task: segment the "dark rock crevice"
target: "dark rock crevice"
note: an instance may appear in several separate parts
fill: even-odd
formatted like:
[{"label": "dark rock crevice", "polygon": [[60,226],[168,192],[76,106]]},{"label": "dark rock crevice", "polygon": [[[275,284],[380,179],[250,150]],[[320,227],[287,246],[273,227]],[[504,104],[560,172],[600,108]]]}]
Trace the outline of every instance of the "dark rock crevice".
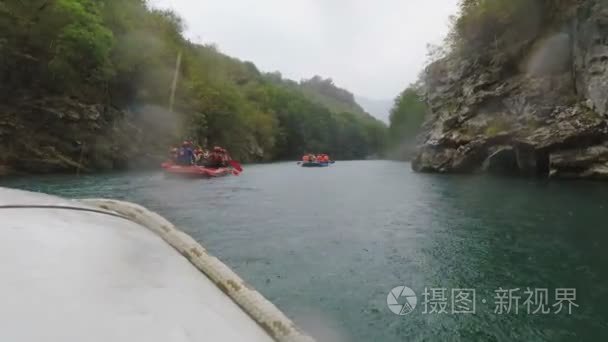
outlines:
[{"label": "dark rock crevice", "polygon": [[498,147],[495,152],[489,155],[487,159],[484,162],[483,167],[483,171],[491,174],[506,175],[514,176],[515,175],[519,175],[520,171],[518,161],[517,154],[514,148],[510,146],[506,146],[502,147]]}]

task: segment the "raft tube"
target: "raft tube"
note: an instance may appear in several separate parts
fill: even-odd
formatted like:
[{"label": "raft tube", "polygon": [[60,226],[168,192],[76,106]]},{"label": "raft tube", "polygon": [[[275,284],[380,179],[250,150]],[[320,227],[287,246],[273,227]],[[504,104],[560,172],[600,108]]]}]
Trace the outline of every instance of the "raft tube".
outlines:
[{"label": "raft tube", "polygon": [[303,167],[327,167],[334,163],[335,162],[330,162],[324,163],[326,162],[321,163],[317,162],[308,162],[300,164]]},{"label": "raft tube", "polygon": [[136,204],[112,200],[98,199],[75,201],[42,194],[4,188],[0,188],[0,272],[4,276],[0,288],[2,295],[0,341],[125,342],[141,341],[152,342],[186,341],[309,342],[314,340],[299,330],[282,312],[246,283],[227,266],[211,255],[198,243],[162,217]]},{"label": "raft tube", "polygon": [[214,168],[209,168],[202,166],[184,166],[172,164],[167,162],[161,165],[166,175],[171,175],[184,177],[203,178],[208,178],[221,177],[231,175],[239,175],[239,172],[233,169],[228,167]]}]

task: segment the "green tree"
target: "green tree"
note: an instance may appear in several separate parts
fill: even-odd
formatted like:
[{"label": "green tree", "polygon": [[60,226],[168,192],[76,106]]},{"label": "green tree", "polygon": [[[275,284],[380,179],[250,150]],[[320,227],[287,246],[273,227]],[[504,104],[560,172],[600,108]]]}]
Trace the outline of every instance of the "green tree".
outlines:
[{"label": "green tree", "polygon": [[427,111],[427,106],[421,98],[419,94],[419,90],[414,86],[410,86],[403,91],[396,99],[390,114],[390,122],[389,133],[390,141],[392,146],[397,146],[401,144],[413,142],[416,136],[419,132],[424,121]]},{"label": "green tree", "polygon": [[114,42],[112,32],[103,25],[98,6],[94,1],[57,0],[51,5],[53,9],[47,14],[55,20],[62,17],[63,21],[59,26],[52,49],[52,57],[49,63],[49,67],[53,80],[61,82],[66,87],[74,84],[83,83],[106,82],[112,75],[112,66],[109,58]]}]

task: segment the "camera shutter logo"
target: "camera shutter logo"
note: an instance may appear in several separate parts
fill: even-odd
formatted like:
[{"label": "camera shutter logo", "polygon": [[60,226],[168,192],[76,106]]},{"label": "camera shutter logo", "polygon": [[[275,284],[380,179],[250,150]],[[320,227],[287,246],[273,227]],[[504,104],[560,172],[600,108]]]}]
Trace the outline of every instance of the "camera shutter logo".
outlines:
[{"label": "camera shutter logo", "polygon": [[387,299],[387,303],[388,307],[394,314],[401,315],[406,315],[412,312],[415,308],[417,304],[417,297],[414,291],[408,287],[404,286],[399,286],[392,289],[388,294]]}]

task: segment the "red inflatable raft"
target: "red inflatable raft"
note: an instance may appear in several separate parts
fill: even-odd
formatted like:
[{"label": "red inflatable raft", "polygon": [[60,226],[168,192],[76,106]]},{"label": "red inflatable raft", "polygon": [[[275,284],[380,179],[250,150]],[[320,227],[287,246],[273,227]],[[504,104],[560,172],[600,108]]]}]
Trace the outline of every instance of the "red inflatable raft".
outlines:
[{"label": "red inflatable raft", "polygon": [[219,177],[231,175],[237,175],[240,173],[233,169],[228,167],[216,168],[209,168],[201,166],[186,166],[176,165],[169,162],[165,162],[161,166],[164,170],[166,174],[185,177],[206,178]]}]

